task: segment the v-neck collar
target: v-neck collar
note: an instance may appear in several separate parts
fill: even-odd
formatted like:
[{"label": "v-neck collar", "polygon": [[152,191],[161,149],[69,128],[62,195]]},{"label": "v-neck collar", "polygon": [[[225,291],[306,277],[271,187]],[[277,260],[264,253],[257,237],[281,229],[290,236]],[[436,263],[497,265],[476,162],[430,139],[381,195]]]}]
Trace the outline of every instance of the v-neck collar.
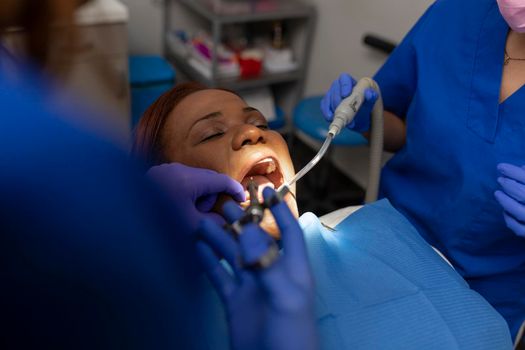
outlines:
[{"label": "v-neck collar", "polygon": [[[505,106],[513,103],[514,99],[518,98],[525,93],[525,84],[523,84],[523,85],[506,98],[505,100],[500,103],[500,107],[504,107]],[[523,99],[525,96],[520,97]]]},{"label": "v-neck collar", "polygon": [[[509,27],[500,13],[496,1],[489,8],[481,26],[476,47],[475,59],[471,85],[467,126],[473,131],[481,137],[490,142],[494,142],[496,134],[499,117],[500,104],[499,102],[503,69],[504,53]],[[503,103],[505,103],[514,96],[510,95]]]}]

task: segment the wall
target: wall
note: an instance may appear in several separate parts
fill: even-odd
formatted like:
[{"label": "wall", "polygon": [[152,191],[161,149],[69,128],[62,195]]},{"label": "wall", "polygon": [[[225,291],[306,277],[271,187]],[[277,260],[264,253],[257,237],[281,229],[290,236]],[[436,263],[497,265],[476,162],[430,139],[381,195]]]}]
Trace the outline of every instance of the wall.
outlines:
[{"label": "wall", "polygon": [[128,25],[129,43],[129,49],[131,54],[161,54],[162,50],[162,36],[164,16],[163,13],[163,0],[119,0],[129,8],[130,17],[130,21]]},{"label": "wall", "polygon": [[364,46],[361,42],[363,34],[369,32],[375,33],[396,42],[400,41],[406,33],[434,0],[310,0],[308,2],[316,5],[318,12],[318,19],[306,89],[306,95],[321,93],[327,89],[332,81],[337,78],[340,72],[346,71],[357,77],[370,76],[381,66],[385,59],[385,55]]},{"label": "wall", "polygon": [[[318,19],[312,54],[305,92],[308,95],[319,94],[328,88],[331,82],[338,76],[340,72],[347,71],[357,77],[371,75],[384,63],[385,56],[364,46],[361,42],[364,33],[369,32],[380,34],[393,41],[400,41],[406,33],[430,4],[434,0],[302,0],[316,5],[318,12]],[[162,35],[163,21],[162,0],[120,0],[130,8],[130,21],[129,28],[130,40],[129,44],[131,53],[142,54],[160,54],[162,50]],[[345,39],[337,42],[337,38]]]}]

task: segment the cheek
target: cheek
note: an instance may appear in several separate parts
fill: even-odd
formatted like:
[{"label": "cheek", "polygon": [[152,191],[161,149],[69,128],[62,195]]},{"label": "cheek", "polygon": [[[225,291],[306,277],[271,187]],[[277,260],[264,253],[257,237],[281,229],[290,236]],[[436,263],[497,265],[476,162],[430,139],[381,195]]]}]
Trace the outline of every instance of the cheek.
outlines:
[{"label": "cheek", "polygon": [[270,139],[273,148],[279,158],[279,160],[284,172],[289,176],[295,174],[293,165],[287,144],[281,136],[272,134],[272,136]]},{"label": "cheek", "polygon": [[229,149],[224,144],[218,143],[210,143],[205,145],[200,145],[188,148],[179,154],[175,161],[180,162],[186,165],[213,170],[219,173],[230,174],[230,156],[228,151]]}]

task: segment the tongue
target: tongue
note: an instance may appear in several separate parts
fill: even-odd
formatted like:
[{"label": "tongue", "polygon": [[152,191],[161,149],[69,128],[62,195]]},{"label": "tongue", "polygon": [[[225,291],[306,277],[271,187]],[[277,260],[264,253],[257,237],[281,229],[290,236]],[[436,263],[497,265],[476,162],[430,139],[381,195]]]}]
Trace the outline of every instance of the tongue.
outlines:
[{"label": "tongue", "polygon": [[248,194],[247,190],[248,186],[248,183],[252,180],[256,183],[259,188],[258,189],[258,197],[260,202],[263,202],[262,191],[265,187],[268,187],[275,188],[274,184],[265,176],[261,175],[255,175],[253,176],[248,176],[243,179],[241,183],[245,189],[247,193],[247,198],[249,197]]}]

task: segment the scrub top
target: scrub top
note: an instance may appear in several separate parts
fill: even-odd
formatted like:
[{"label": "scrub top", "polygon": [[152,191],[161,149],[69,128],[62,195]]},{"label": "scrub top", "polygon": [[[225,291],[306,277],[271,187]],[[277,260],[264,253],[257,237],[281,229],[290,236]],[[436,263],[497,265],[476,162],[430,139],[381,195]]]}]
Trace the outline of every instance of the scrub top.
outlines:
[{"label": "scrub top", "polygon": [[[46,96],[52,88],[50,84],[36,77],[36,73],[30,69],[22,73],[25,79],[9,80],[0,72],[0,296],[1,349],[51,348],[56,349],[201,349],[196,316],[201,308],[200,292],[193,277],[197,264],[190,254],[193,242],[186,242],[183,234],[174,234],[174,229],[184,233],[189,230],[185,221],[155,191],[145,178],[139,167],[132,164],[127,153],[113,143],[69,124],[70,112],[51,106]],[[85,113],[85,107],[71,101],[70,111]]]},{"label": "scrub top", "polygon": [[380,85],[386,109],[406,119],[407,131],[406,145],[385,165],[382,175],[381,196],[389,199],[395,208],[406,216],[429,243],[443,252],[473,289],[485,297],[506,319],[514,336],[525,317],[525,239],[517,236],[506,227],[503,218],[503,210],[493,196],[498,187],[497,163],[506,162],[520,166],[525,164],[525,86],[499,104],[499,96],[506,40],[509,28],[499,11],[496,0],[439,0],[430,7],[374,77]]}]

